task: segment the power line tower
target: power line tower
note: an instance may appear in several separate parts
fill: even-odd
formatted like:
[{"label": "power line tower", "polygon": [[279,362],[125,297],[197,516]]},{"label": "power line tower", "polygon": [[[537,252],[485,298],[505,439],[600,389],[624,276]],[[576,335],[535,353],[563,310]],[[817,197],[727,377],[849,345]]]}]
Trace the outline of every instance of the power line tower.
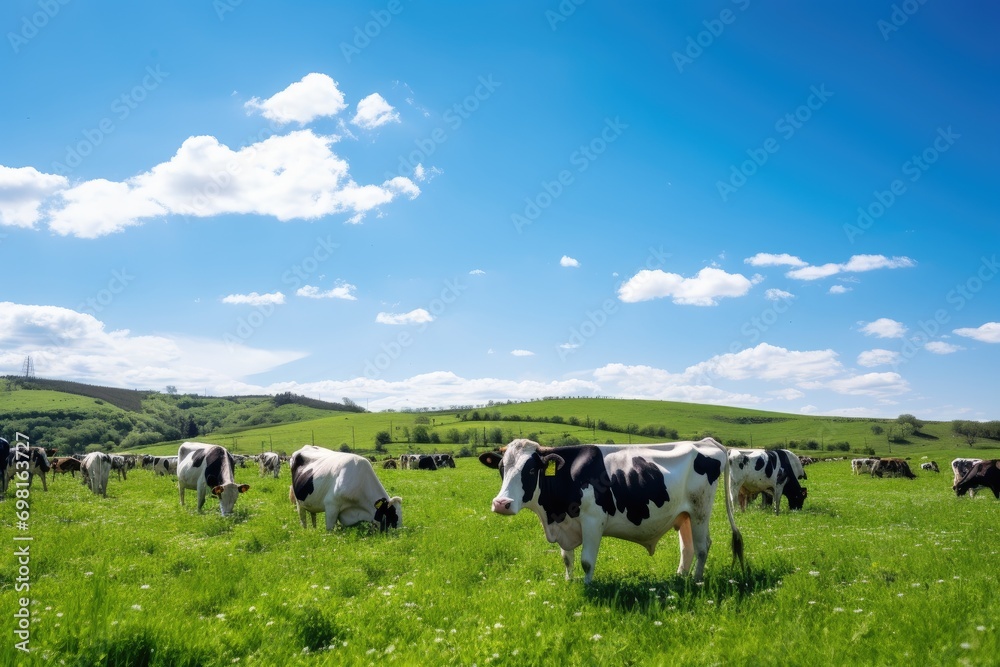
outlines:
[{"label": "power line tower", "polygon": [[29,354],[25,359],[22,367],[22,371],[21,375],[24,380],[31,380],[35,378],[35,374],[34,365],[32,359]]}]

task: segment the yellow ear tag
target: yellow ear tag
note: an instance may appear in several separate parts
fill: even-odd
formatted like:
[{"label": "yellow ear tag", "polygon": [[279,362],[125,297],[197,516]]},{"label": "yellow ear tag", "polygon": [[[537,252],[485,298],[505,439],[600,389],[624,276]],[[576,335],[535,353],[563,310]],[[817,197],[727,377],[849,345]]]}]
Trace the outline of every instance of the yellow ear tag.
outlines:
[{"label": "yellow ear tag", "polygon": [[385,501],[384,500],[380,500],[375,503],[376,510],[377,509],[381,509],[381,508]]},{"label": "yellow ear tag", "polygon": [[557,465],[555,460],[549,460],[544,473],[545,476],[556,476],[556,471]]}]

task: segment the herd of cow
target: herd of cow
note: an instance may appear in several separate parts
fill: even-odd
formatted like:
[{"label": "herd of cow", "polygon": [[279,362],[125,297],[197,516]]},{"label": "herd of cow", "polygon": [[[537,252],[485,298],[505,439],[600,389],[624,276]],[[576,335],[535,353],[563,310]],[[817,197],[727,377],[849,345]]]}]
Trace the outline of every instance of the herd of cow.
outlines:
[{"label": "herd of cow", "polygon": [[[591,581],[602,536],[610,536],[638,543],[653,554],[660,539],[671,529],[678,530],[681,553],[678,575],[694,571],[695,580],[701,580],[710,544],[709,523],[719,479],[723,478],[733,560],[743,563],[743,541],[732,510],[737,501],[742,510],[758,495],[778,513],[784,496],[791,510],[802,508],[807,495],[805,466],[815,461],[786,450],[728,449],[710,437],[702,440],[645,445],[585,445],[551,448],[520,438],[498,451],[481,454],[479,462],[500,472],[501,488],[490,506],[496,514],[513,515],[526,508],[539,516],[547,540],[560,546],[567,580],[573,575],[575,548],[582,546],[581,562],[587,583]],[[218,500],[222,516],[232,514],[237,499],[251,487],[235,483],[235,469],[256,461],[261,475],[278,476],[285,460],[291,469],[289,500],[296,508],[303,528],[322,511],[327,528],[373,523],[383,530],[402,526],[402,498],[388,495],[367,458],[307,444],[287,458],[271,452],[252,457],[232,454],[220,445],[185,442],[174,457],[113,455],[95,451],[83,457],[48,458],[55,453],[36,447],[15,450],[0,437],[0,480],[3,500],[12,477],[29,485],[36,474],[47,492],[46,473],[80,471],[84,483],[94,493],[106,497],[108,479],[113,471],[123,480],[135,466],[177,478],[180,504],[185,505],[185,490],[196,490],[199,513],[209,493]],[[962,458],[953,460],[953,489],[958,496],[986,487],[1000,500],[999,461]],[[905,460],[896,458],[852,459],[853,473],[914,478]],[[398,468],[433,469],[456,466],[451,455],[405,455],[398,460]],[[383,468],[397,468],[395,458],[381,461]],[[927,462],[920,467],[938,473],[937,463]]]}]

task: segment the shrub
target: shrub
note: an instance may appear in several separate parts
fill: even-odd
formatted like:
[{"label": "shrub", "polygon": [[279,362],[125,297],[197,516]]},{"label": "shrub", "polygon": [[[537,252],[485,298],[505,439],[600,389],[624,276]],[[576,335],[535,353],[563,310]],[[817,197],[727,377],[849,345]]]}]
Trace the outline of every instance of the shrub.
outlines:
[{"label": "shrub", "polygon": [[379,431],[375,437],[375,443],[377,451],[384,451],[385,445],[391,442],[391,434],[387,431]]}]

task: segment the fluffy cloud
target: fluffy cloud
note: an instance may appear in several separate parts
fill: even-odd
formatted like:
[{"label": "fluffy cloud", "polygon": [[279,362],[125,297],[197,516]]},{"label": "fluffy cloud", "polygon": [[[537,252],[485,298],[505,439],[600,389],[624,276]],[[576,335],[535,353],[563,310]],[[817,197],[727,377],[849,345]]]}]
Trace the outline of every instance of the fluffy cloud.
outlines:
[{"label": "fluffy cloud", "polygon": [[397,314],[382,312],[378,313],[376,317],[376,322],[391,325],[407,325],[428,323],[433,321],[434,317],[426,310],[422,308],[418,308],[407,313]]},{"label": "fluffy cloud", "polygon": [[691,366],[685,370],[685,376],[692,378],[703,376],[736,380],[755,379],[773,381],[802,382],[812,381],[837,375],[843,370],[834,350],[795,351],[761,342],[756,347],[716,356],[706,361]]},{"label": "fluffy cloud", "polygon": [[851,288],[847,287],[843,285],[834,285],[829,288],[828,293],[831,294],[843,294],[851,291]]},{"label": "fluffy cloud", "polygon": [[470,271],[469,270],[469,275],[484,275],[487,273],[483,270],[479,269],[475,269]]},{"label": "fluffy cloud", "polygon": [[611,363],[594,371],[594,377],[601,391],[624,397],[731,405],[757,405],[765,400],[751,394],[730,392],[708,384],[691,383],[683,374],[673,374],[668,371],[643,365],[626,365],[618,363]]},{"label": "fluffy cloud", "polygon": [[560,266],[565,267],[569,267],[578,268],[580,265],[579,261],[574,258],[564,255],[560,260]]},{"label": "fluffy cloud", "polygon": [[534,356],[535,353],[531,351],[522,349],[516,349],[512,350],[510,354],[514,356],[521,357]]},{"label": "fluffy cloud", "polygon": [[675,304],[683,305],[716,306],[719,298],[744,296],[752,287],[751,281],[741,274],[730,274],[718,268],[705,267],[695,277],[685,278],[678,274],[665,272],[661,270],[642,270],[623,284],[618,291],[619,299],[624,302],[631,303],[666,297],[672,297]]},{"label": "fluffy cloud", "polygon": [[909,384],[896,372],[884,372],[882,373],[872,373],[840,379],[833,380],[827,383],[828,388],[838,393],[849,395],[862,395],[876,397],[883,397],[901,394],[909,391]]},{"label": "fluffy cloud", "polygon": [[988,322],[977,328],[960,328],[953,331],[955,334],[982,342],[989,343],[1000,343],[1000,322]]},{"label": "fluffy cloud", "polygon": [[945,355],[954,353],[962,349],[960,346],[941,341],[932,341],[925,344],[925,349],[935,354]]},{"label": "fluffy cloud", "polygon": [[310,285],[306,285],[300,288],[296,291],[296,295],[308,298],[317,299],[340,299],[353,301],[358,299],[354,294],[357,286],[347,283],[340,282],[334,287],[325,291],[321,291],[318,287]]},{"label": "fluffy cloud", "polygon": [[357,106],[357,111],[351,123],[365,129],[373,129],[391,122],[399,122],[399,115],[389,103],[378,93],[373,93],[360,101]]},{"label": "fluffy cloud", "polygon": [[232,294],[227,296],[222,299],[222,303],[241,305],[261,306],[264,305],[279,305],[285,303],[285,295],[280,292],[260,294],[256,292],[252,292],[248,294]]},{"label": "fluffy cloud", "polygon": [[794,295],[786,291],[772,288],[765,291],[765,298],[772,301],[777,301],[786,300],[794,298]]},{"label": "fluffy cloud", "polygon": [[803,267],[808,264],[799,258],[788,254],[781,254],[759,253],[752,257],[745,259],[744,262],[752,266],[782,266]]},{"label": "fluffy cloud", "polygon": [[346,107],[344,96],[333,79],[327,75],[319,73],[311,73],[264,101],[254,97],[245,104],[246,109],[260,111],[264,117],[281,125],[293,122],[303,125],[319,117],[336,115]]},{"label": "fluffy cloud", "polygon": [[902,338],[908,329],[902,323],[888,318],[880,318],[872,322],[866,324],[860,329],[863,333],[883,338]]},{"label": "fluffy cloud", "polygon": [[44,201],[54,193],[67,187],[69,181],[63,176],[42,173],[33,167],[13,168],[0,165],[0,224],[31,228],[41,217],[40,209]]},{"label": "fluffy cloud", "polygon": [[884,349],[872,349],[859,354],[857,358],[858,365],[866,367],[873,367],[881,365],[895,365],[899,360],[901,353]]},{"label": "fluffy cloud", "polygon": [[824,278],[844,272],[862,272],[885,268],[891,269],[912,267],[916,265],[915,261],[907,257],[895,257],[889,258],[882,255],[854,255],[845,264],[831,263],[815,266],[805,266],[788,271],[785,275],[790,278],[809,281]]}]

